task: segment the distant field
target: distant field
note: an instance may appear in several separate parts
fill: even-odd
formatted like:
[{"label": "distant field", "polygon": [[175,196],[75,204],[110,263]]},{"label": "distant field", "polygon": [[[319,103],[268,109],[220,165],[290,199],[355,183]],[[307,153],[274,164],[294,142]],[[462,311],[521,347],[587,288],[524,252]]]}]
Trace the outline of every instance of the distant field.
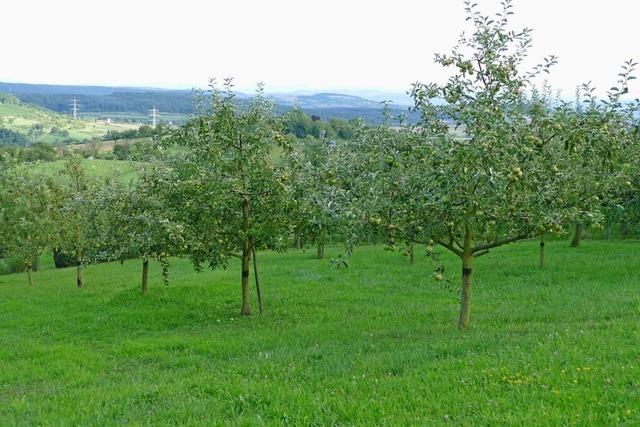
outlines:
[{"label": "distant field", "polygon": [[[130,120],[134,120],[138,122],[138,124],[150,124],[150,119],[148,115],[131,112],[83,112],[82,116],[87,119],[104,118],[110,118],[117,121]],[[173,123],[178,125],[183,123],[187,120],[188,116],[183,114],[166,113],[160,112],[158,116],[159,120]]]},{"label": "distant field", "polygon": [[[109,131],[121,131],[133,129],[137,129],[140,125],[123,123],[113,123],[109,124],[96,122],[94,118],[73,121],[70,117],[37,107],[24,104],[0,104],[0,126],[23,134],[32,138],[32,127],[38,123],[43,127],[42,132],[36,136],[35,141],[40,142],[55,143],[70,139],[81,141],[94,138],[101,138]],[[68,132],[68,136],[50,132],[53,128]]]},{"label": "distant field", "polygon": [[[130,162],[114,160],[88,159],[83,163],[88,173],[94,176],[104,177],[112,175],[121,177],[124,181],[128,182],[136,177],[136,172],[134,167]],[[29,164],[28,167],[36,171],[53,176],[63,169],[65,162],[64,160],[57,160],[59,161],[38,163],[34,166]]]},{"label": "distant field", "polygon": [[[313,251],[260,254],[267,314],[250,318],[239,317],[240,271],[234,261],[226,271],[195,273],[186,261],[175,260],[169,288],[162,287],[159,266],[152,263],[149,296],[139,296],[140,261],[90,266],[86,273],[86,289],[75,289],[74,271],[48,268],[34,275],[36,286],[29,288],[24,274],[0,277],[0,425],[66,424],[71,425],[213,425],[432,425],[450,422],[454,425],[640,425],[640,293],[638,282],[640,242],[585,241],[582,247],[571,250],[566,242],[550,242],[545,269],[537,268],[537,244],[527,242],[500,249],[477,260],[471,329],[457,330],[458,294],[430,278],[431,266],[420,256],[414,266],[399,254],[376,247],[358,248],[348,269],[334,270],[327,261],[312,258]],[[447,255],[445,263],[457,286],[459,264]],[[329,248],[329,256],[337,255],[339,248]]]}]

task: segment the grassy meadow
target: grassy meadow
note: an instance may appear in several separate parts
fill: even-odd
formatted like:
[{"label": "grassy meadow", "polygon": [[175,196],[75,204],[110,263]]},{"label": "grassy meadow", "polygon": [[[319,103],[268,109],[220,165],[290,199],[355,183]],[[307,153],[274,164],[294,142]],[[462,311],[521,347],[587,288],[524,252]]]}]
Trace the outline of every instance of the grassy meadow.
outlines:
[{"label": "grassy meadow", "polygon": [[[132,162],[117,160],[89,159],[85,159],[83,163],[88,175],[98,177],[116,177],[126,182],[136,179],[137,174],[135,166]],[[66,160],[57,160],[52,162],[43,162],[27,165],[22,167],[50,176],[54,176],[59,175],[64,168]]]},{"label": "grassy meadow", "polygon": [[[138,125],[149,122],[149,114],[144,114],[132,112],[83,112],[82,114],[84,118],[88,119],[107,118],[122,122],[127,121],[137,121]],[[189,115],[177,113],[166,113],[161,111],[157,114],[159,119],[165,122],[171,122],[174,124],[183,124],[187,119]]]},{"label": "grassy meadow", "polygon": [[[34,125],[41,124],[44,131],[35,138],[35,142],[56,143],[71,139],[82,141],[86,139],[101,138],[109,131],[121,131],[137,129],[139,125],[126,123],[110,123],[98,122],[93,118],[72,120],[67,116],[46,109],[23,103],[10,103],[4,104],[0,103],[0,126],[23,134],[31,138],[32,136],[31,130]],[[65,136],[49,133],[53,127],[69,133]]]},{"label": "grassy meadow", "polygon": [[[55,270],[45,258],[43,269],[34,274],[35,285],[29,288],[24,274],[0,276],[0,425],[209,424],[259,425],[268,424],[318,425],[339,424],[425,425],[434,423],[546,425],[553,424],[607,425],[640,423],[640,296],[637,272],[640,268],[640,242],[585,242],[581,248],[570,249],[565,241],[548,243],[546,268],[538,268],[536,243],[526,242],[498,250],[476,261],[471,329],[463,331],[457,329],[458,293],[430,279],[431,265],[421,256],[413,266],[399,254],[371,246],[357,249],[347,269],[334,269],[327,260],[314,259],[313,250],[258,254],[267,311],[262,317],[240,318],[240,270],[234,263],[226,270],[196,273],[185,260],[174,260],[170,286],[162,287],[159,265],[152,263],[149,296],[139,295],[140,261],[88,266],[85,289],[75,289],[73,269]],[[447,272],[457,283],[459,265],[451,258],[446,258]],[[340,248],[328,248],[329,257],[339,254]]]}]

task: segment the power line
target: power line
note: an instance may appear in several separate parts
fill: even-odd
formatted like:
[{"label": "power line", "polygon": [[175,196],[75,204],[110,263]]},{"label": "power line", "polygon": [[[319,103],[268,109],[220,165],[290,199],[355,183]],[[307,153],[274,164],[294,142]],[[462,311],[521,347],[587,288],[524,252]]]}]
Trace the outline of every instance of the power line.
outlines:
[{"label": "power line", "polygon": [[79,106],[77,102],[77,98],[74,96],[72,101],[71,108],[72,116],[73,120],[78,120],[78,112]]},{"label": "power line", "polygon": [[150,114],[152,122],[152,128],[155,129],[157,124],[157,116],[159,112],[159,111],[154,105],[152,109],[150,110]]}]

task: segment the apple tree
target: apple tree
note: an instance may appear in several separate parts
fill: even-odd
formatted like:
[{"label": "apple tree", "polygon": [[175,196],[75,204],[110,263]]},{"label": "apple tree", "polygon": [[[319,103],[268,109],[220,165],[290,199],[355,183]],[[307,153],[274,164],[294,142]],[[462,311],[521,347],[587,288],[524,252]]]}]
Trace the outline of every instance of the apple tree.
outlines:
[{"label": "apple tree", "polygon": [[[472,33],[461,36],[458,45],[447,55],[435,55],[436,62],[452,73],[444,83],[415,83],[412,89],[415,110],[421,114],[419,123],[409,129],[371,129],[362,133],[362,139],[355,143],[354,151],[362,153],[358,164],[365,169],[361,177],[360,205],[369,204],[369,221],[387,229],[394,240],[425,243],[431,253],[433,245],[440,245],[459,257],[462,265],[461,301],[459,325],[462,329],[469,325],[470,315],[473,263],[474,259],[497,247],[530,237],[536,233],[542,210],[546,216],[553,216],[554,205],[533,207],[542,200],[536,171],[542,168],[544,158],[536,147],[539,143],[533,134],[524,91],[532,87],[537,76],[548,71],[555,62],[553,55],[529,71],[521,71],[531,40],[530,29],[512,30],[509,25],[509,17],[512,13],[511,1],[505,1],[501,12],[495,17],[482,16],[473,4],[466,2],[467,20],[472,22]],[[444,277],[439,271],[433,278],[439,280]]]},{"label": "apple tree", "polygon": [[341,190],[339,186],[333,159],[336,153],[335,146],[328,140],[300,141],[288,157],[288,169],[292,176],[292,195],[297,207],[295,216],[297,220],[296,232],[315,242],[319,259],[324,258],[324,249],[328,236],[340,231],[341,219],[340,210]]},{"label": "apple tree", "polygon": [[83,269],[85,265],[91,259],[91,253],[95,246],[95,216],[95,198],[99,184],[97,179],[88,175],[82,158],[77,155],[68,159],[60,173],[60,177],[57,181],[58,191],[58,216],[55,229],[57,250],[62,254],[72,257],[76,266],[76,284],[79,289],[84,286]]},{"label": "apple tree", "polygon": [[101,243],[96,252],[97,257],[103,260],[125,260],[134,258],[142,260],[142,269],[141,292],[144,296],[148,291],[148,281],[149,261],[156,258],[162,266],[163,283],[168,286],[169,258],[183,253],[185,246],[183,224],[178,221],[170,203],[164,198],[172,180],[171,171],[159,162],[149,162],[140,168],[137,179],[127,184],[117,180],[112,181],[107,185],[103,185],[98,192],[95,215]]},{"label": "apple tree", "polygon": [[[272,104],[266,99],[261,85],[256,95],[246,103],[236,99],[232,89],[232,81],[228,78],[221,90],[212,80],[208,94],[211,101],[165,143],[186,148],[185,153],[170,162],[177,178],[173,181],[172,201],[177,207],[187,236],[188,252],[196,269],[206,262],[212,268],[225,267],[231,257],[241,261],[242,315],[250,315],[249,284],[250,260],[256,261],[256,251],[262,249],[286,250],[291,240],[293,203],[291,196],[291,178],[283,164],[282,157],[287,155],[291,145],[283,135],[281,120],[275,116]],[[258,277],[255,265],[254,272],[258,286]]]},{"label": "apple tree", "polygon": [[52,249],[55,239],[56,219],[58,214],[56,210],[57,188],[55,183],[51,177],[31,172],[24,167],[15,167],[3,174],[0,185],[0,238],[6,256],[14,258],[23,262],[28,276],[28,283],[32,285],[35,260],[47,250]]},{"label": "apple tree", "polygon": [[[585,225],[594,225],[601,228],[604,217],[603,212],[605,207],[615,203],[616,195],[629,186],[633,163],[628,161],[629,154],[633,152],[635,147],[638,101],[633,102],[625,101],[623,97],[627,93],[630,82],[635,79],[634,72],[637,64],[631,60],[624,62],[617,82],[607,93],[606,98],[600,99],[595,95],[596,89],[589,84],[583,84],[578,91],[579,99],[567,123],[567,134],[565,140],[569,149],[579,155],[573,170],[575,178],[570,191],[577,193],[579,215],[575,223],[575,231],[571,246],[578,246],[581,240],[582,230]],[[591,212],[597,212],[595,219]]]}]

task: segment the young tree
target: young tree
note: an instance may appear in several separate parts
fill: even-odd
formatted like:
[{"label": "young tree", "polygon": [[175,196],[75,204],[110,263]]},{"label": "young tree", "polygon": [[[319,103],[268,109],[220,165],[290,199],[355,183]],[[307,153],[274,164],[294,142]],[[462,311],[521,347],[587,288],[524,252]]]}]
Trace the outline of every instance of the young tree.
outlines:
[{"label": "young tree", "polygon": [[[494,248],[532,236],[541,222],[541,211],[548,217],[554,213],[554,205],[539,206],[544,199],[540,194],[550,187],[540,187],[539,178],[546,175],[538,172],[544,165],[544,159],[531,126],[524,90],[532,85],[538,75],[547,71],[556,61],[552,56],[528,73],[520,71],[531,42],[531,32],[527,29],[516,31],[509,28],[509,17],[512,13],[511,2],[507,0],[495,18],[481,15],[470,2],[466,2],[467,19],[473,23],[473,33],[461,37],[457,45],[449,55],[436,55],[436,62],[448,69],[454,67],[450,77],[445,83],[415,83],[412,91],[415,107],[421,117],[419,124],[409,129],[375,129],[364,132],[355,149],[363,153],[358,163],[370,166],[360,178],[360,187],[366,190],[362,198],[369,214],[368,221],[387,229],[391,239],[428,244],[428,253],[432,244],[439,244],[460,258],[462,267],[461,302],[459,325],[462,329],[469,325],[471,300],[473,260]],[[451,132],[452,128],[464,132],[462,138]],[[433,277],[440,281],[443,277],[441,270]]]},{"label": "young tree", "polygon": [[90,253],[95,247],[94,235],[91,233],[95,226],[91,223],[96,218],[94,208],[97,185],[97,180],[87,176],[83,159],[78,156],[73,156],[67,160],[61,173],[61,181],[59,191],[59,216],[56,221],[57,240],[59,252],[74,257],[76,268],[76,283],[78,288],[84,287],[83,269],[89,258]]},{"label": "young tree", "polygon": [[128,184],[124,184],[114,181],[102,187],[97,196],[97,204],[96,216],[102,243],[97,255],[102,259],[116,259],[121,261],[134,258],[142,258],[142,269],[141,292],[144,296],[148,291],[148,272],[150,259],[157,259],[162,266],[164,284],[168,286],[169,257],[180,255],[185,247],[183,225],[178,221],[170,203],[164,198],[166,188],[171,179],[169,170],[161,163],[148,163],[140,169],[138,179]]},{"label": "young tree", "polygon": [[576,229],[570,246],[577,247],[581,241],[583,228],[587,225],[601,226],[604,218],[603,212],[604,206],[615,203],[615,196],[629,179],[630,165],[626,156],[633,151],[634,146],[638,107],[638,101],[632,102],[623,101],[622,96],[627,93],[630,81],[635,79],[634,72],[637,64],[630,60],[624,63],[617,82],[608,92],[606,99],[600,99],[595,96],[595,89],[589,84],[584,84],[579,88],[576,106],[566,120],[566,128],[565,143],[569,150],[577,155],[573,167],[574,178],[568,192],[575,197],[577,213],[574,223]]},{"label": "young tree", "polygon": [[57,213],[55,212],[56,188],[51,178],[32,173],[21,167],[16,167],[4,174],[0,187],[0,240],[3,244],[6,255],[20,260],[25,264],[29,284],[33,285],[32,273],[34,269],[34,261],[46,250],[52,248],[54,240],[55,220]]},{"label": "young tree", "polygon": [[334,147],[329,141],[324,140],[300,141],[289,157],[288,168],[293,178],[293,197],[296,202],[297,208],[296,216],[297,220],[296,232],[315,241],[318,259],[324,258],[324,249],[328,236],[337,231],[340,226],[340,210],[338,201],[340,190],[336,185],[337,181],[333,165]]},{"label": "young tree", "polygon": [[173,164],[177,176],[174,183],[172,202],[180,207],[180,217],[186,228],[190,256],[197,269],[206,261],[213,268],[225,266],[230,256],[241,260],[242,315],[250,315],[249,288],[249,274],[250,262],[254,249],[270,248],[284,251],[290,242],[292,219],[289,214],[292,202],[290,195],[290,176],[277,160],[290,149],[287,139],[283,136],[281,122],[273,113],[273,105],[264,98],[262,86],[258,87],[258,93],[246,106],[240,107],[234,98],[231,80],[226,80],[224,90],[218,89],[212,80],[210,108],[187,122],[168,142],[188,148],[187,153]]},{"label": "young tree", "polygon": [[[525,89],[532,87],[538,74],[547,72],[556,61],[553,55],[527,73],[520,70],[531,42],[530,30],[513,31],[509,27],[509,16],[513,14],[510,0],[504,0],[502,11],[493,18],[481,15],[474,4],[466,2],[467,20],[473,23],[473,34],[463,36],[450,55],[436,55],[436,63],[455,69],[446,83],[414,84],[412,94],[422,121],[412,130],[420,139],[411,149],[410,174],[419,174],[418,166],[423,170],[422,183],[411,190],[419,196],[418,212],[422,214],[426,236],[460,257],[462,264],[461,306],[459,324],[463,328],[469,325],[473,260],[494,248],[552,230],[556,232],[563,221],[582,217],[598,223],[601,196],[609,193],[609,180],[594,178],[593,172],[579,173],[596,170],[618,179],[615,167],[623,138],[605,124],[615,116],[604,112],[612,109],[595,104],[592,109],[604,108],[602,114],[589,113],[589,127],[565,125],[567,117],[563,110],[552,112],[546,107],[531,110],[531,101],[524,96]],[[615,92],[624,93],[633,67],[629,62],[623,71],[619,85],[612,89],[607,106],[619,103],[619,97]],[[449,124],[464,132],[466,138],[455,138],[449,130]],[[585,137],[576,139],[575,132],[587,133]]]},{"label": "young tree", "polygon": [[[421,170],[425,160],[419,146],[419,135],[406,126],[389,127],[388,122],[383,125],[377,126],[361,127],[357,137],[349,143],[339,147],[342,151],[334,157],[344,160],[339,167],[342,186],[348,194],[353,194],[351,209],[346,211],[344,220],[351,224],[346,228],[368,234],[373,233],[386,236],[387,249],[398,249],[402,243],[406,253],[413,263],[415,243],[426,243],[423,223],[428,220],[420,217],[422,192],[415,190],[423,186],[425,171]],[[362,238],[352,234],[352,238]],[[349,158],[350,153],[356,158]]]}]

